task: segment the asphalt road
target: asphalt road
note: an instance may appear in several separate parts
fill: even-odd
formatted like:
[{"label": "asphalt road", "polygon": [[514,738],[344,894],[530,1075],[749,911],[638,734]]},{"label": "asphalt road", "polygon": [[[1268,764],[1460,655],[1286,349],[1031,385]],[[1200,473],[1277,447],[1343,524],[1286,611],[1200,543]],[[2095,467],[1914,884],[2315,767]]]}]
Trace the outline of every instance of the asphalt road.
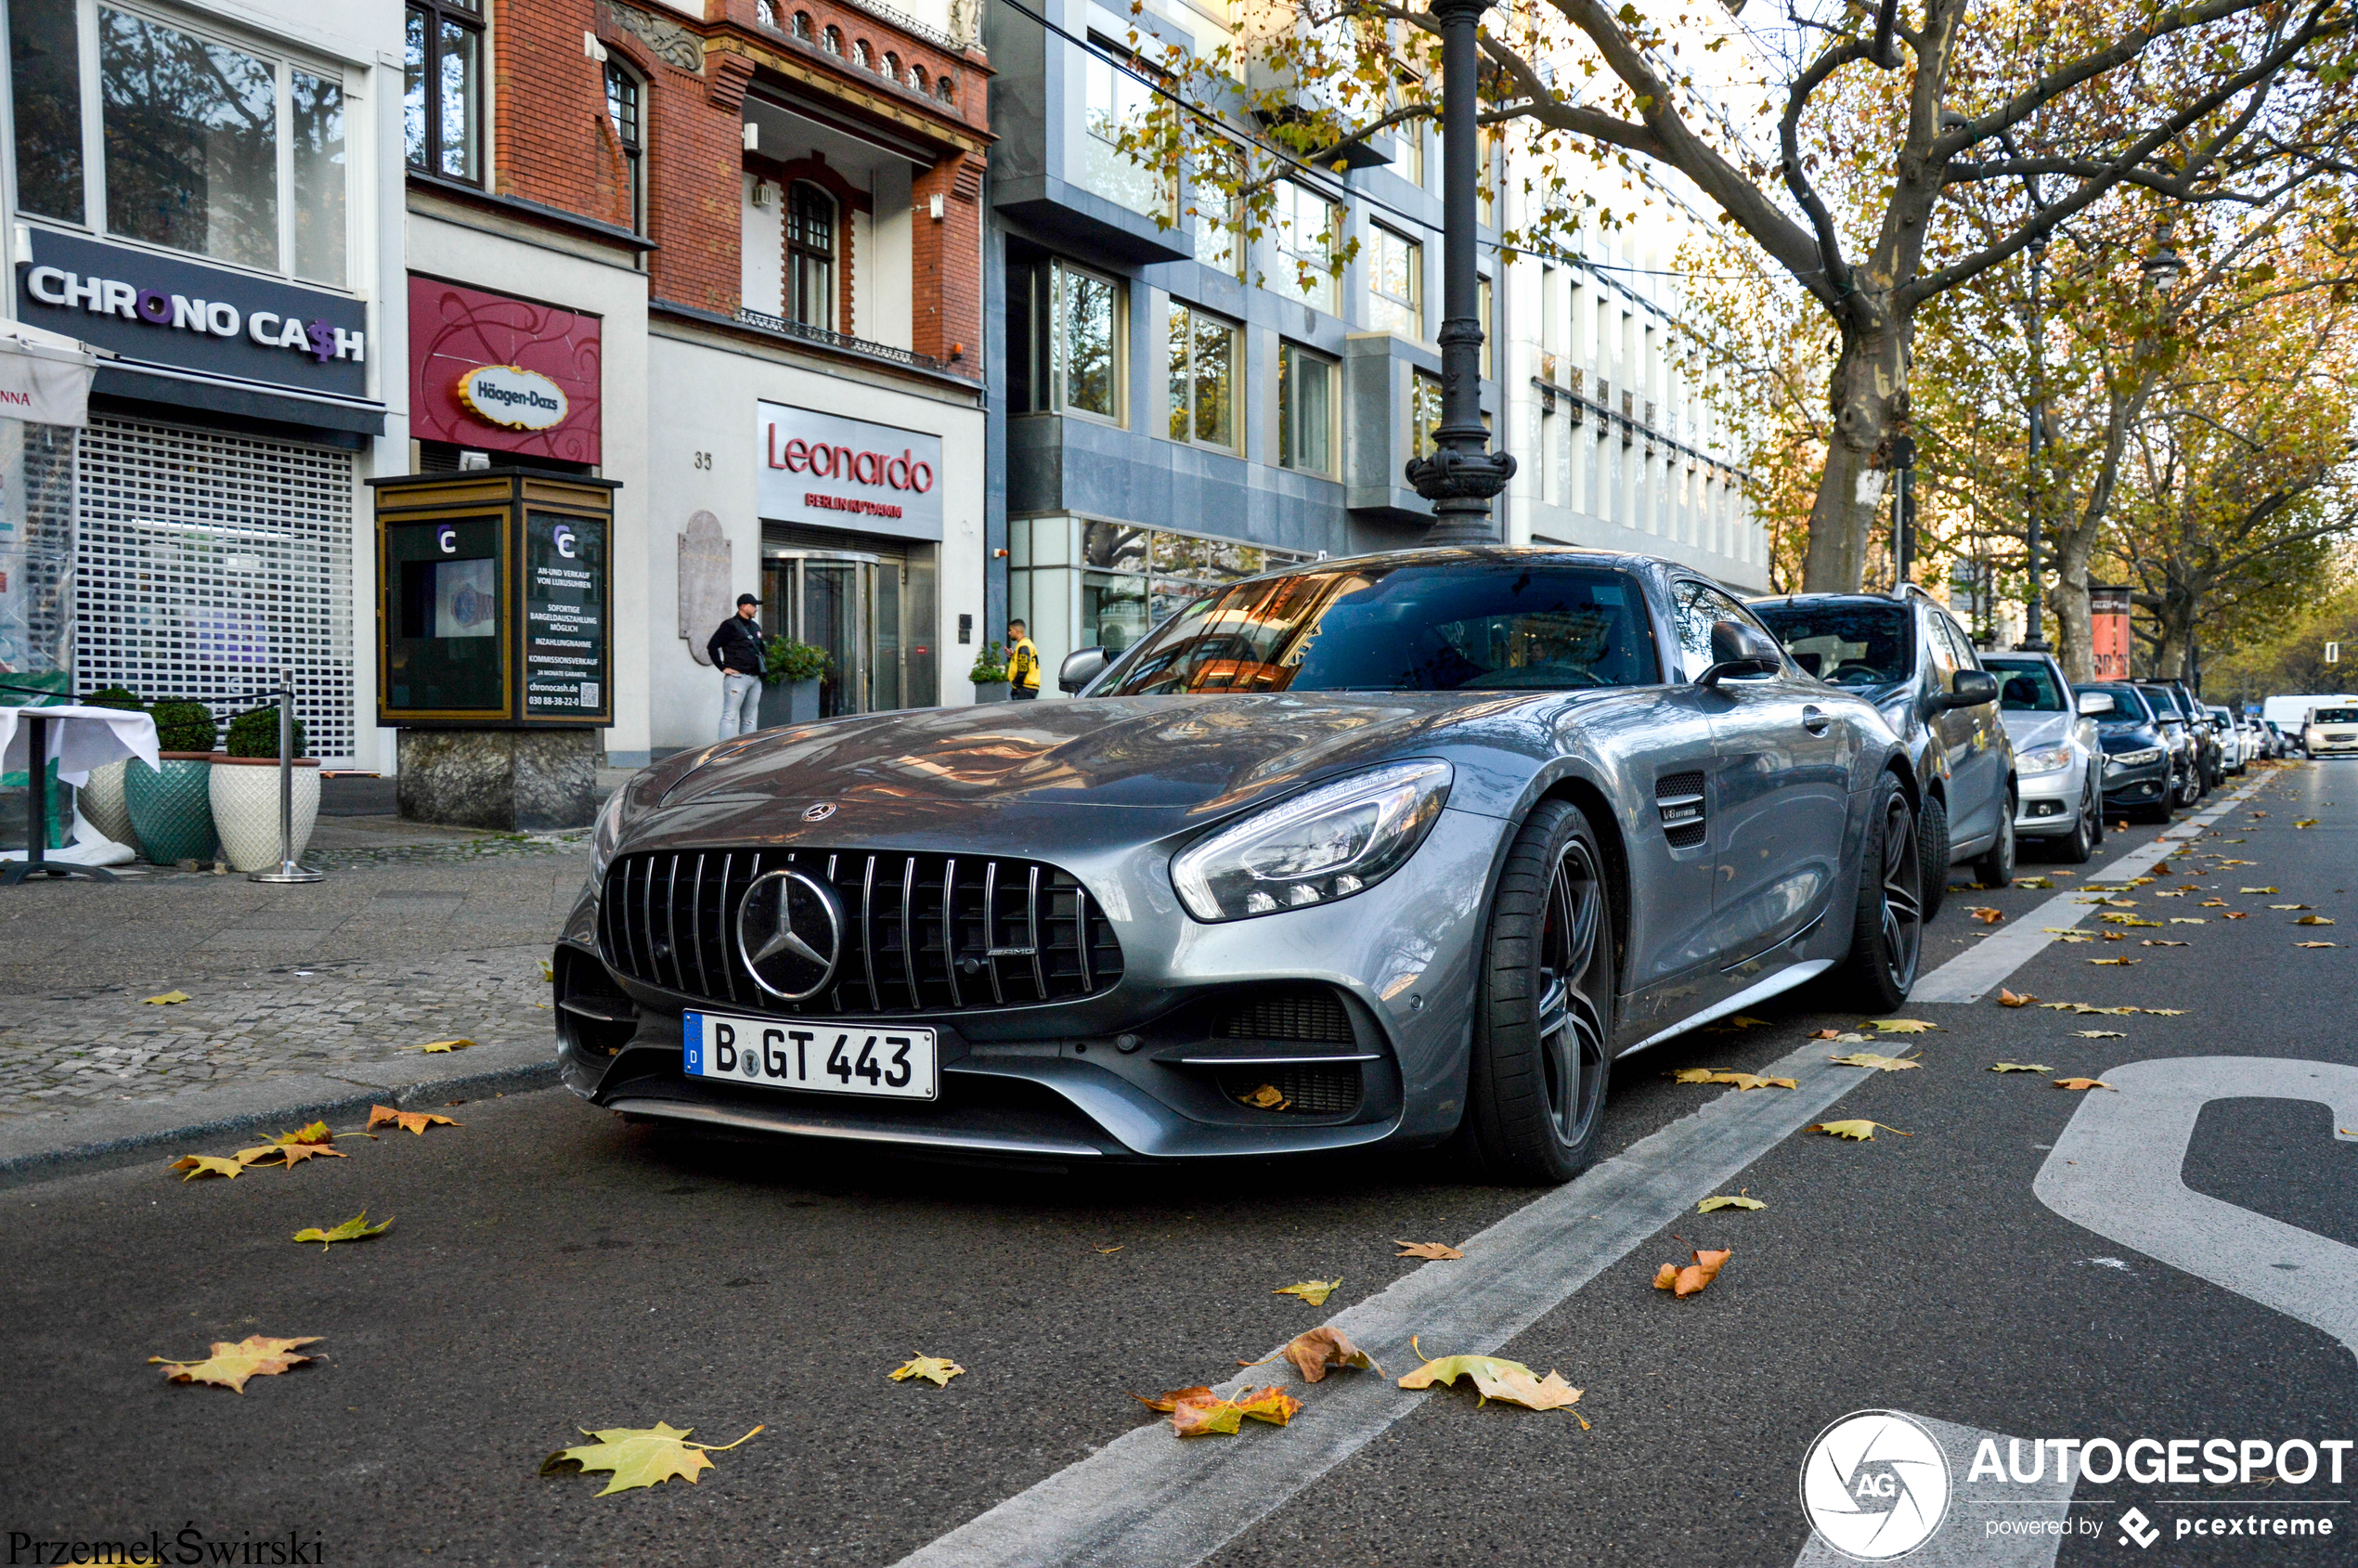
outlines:
[{"label": "asphalt road", "polygon": [[[1416,1270],[1467,1266],[1394,1259],[1392,1238],[1463,1242],[1541,1196],[1471,1183],[1436,1156],[1062,1177],[684,1140],[628,1127],[555,1091],[445,1108],[464,1125],[336,1143],[349,1157],[184,1185],[159,1164],[0,1192],[9,1461],[0,1467],[0,1539],[298,1538],[332,1562],[805,1562],[889,1565],[1156,1419],[1127,1393],[1211,1381]],[[1902,1010],[1940,1028],[1873,1048],[1922,1052],[1922,1069],[1865,1076],[1825,1114],[1887,1124],[1870,1144],[1794,1132],[1713,1191],[1746,1190],[1768,1207],[1673,1221],[1498,1346],[1421,1342],[1425,1354],[1495,1350],[1583,1387],[1579,1420],[1430,1393],[1322,1474],[1253,1470],[1234,1537],[1203,1540],[1203,1560],[1228,1565],[1792,1564],[1808,1542],[1796,1478],[1813,1434],[1847,1411],[1879,1406],[2020,1438],[2358,1438],[2358,1362],[2320,1320],[2354,1310],[2315,1263],[2268,1263],[2278,1307],[2062,1217],[2032,1190],[2084,1097],[1989,1065],[2005,1058],[2101,1078],[2176,1057],[2275,1057],[2358,1068],[2358,764],[2289,770],[2202,840],[2241,866],[2185,856],[2118,912],[2164,924],[2041,951],[2006,981],[2042,999],[2183,1009],[2183,1016],[2092,1017],[1986,1003]],[[2079,1483],[2059,1555],[1939,1557],[1944,1562],[2350,1562],[2358,1514],[2358,1449],[2340,1485],[2254,1475],[2251,1484]],[[2358,1144],[2318,1102],[2242,1094],[2231,1063],[2183,1150],[2188,1188],[2304,1234],[2327,1262],[2358,1246]],[[1812,1044],[1809,1031],[1859,1018],[1768,1008],[1767,1026],[1691,1036],[1623,1063],[1608,1113],[1615,1154],[1734,1091],[1671,1082],[1677,1067],[1758,1068]],[[581,1430],[662,1421],[719,1444],[766,1428],[690,1484],[596,1498],[600,1479],[535,1473]],[[148,1356],[183,1358],[250,1334],[320,1336],[315,1363],[229,1391],[167,1385]],[[1931,932],[1927,968],[1987,938],[1974,904],[2021,922],[2054,891],[1958,892]],[[2331,1538],[2177,1536],[2180,1520],[2292,1514],[2335,1522]],[[1649,1288],[1657,1265],[1717,1245],[1735,1255],[1710,1289],[1683,1302]],[[361,1211],[396,1222],[382,1239],[325,1251],[287,1238]],[[913,1353],[951,1356],[969,1369],[942,1390],[885,1378]],[[2163,1532],[2149,1549],[2124,1545],[2116,1520],[2133,1505]],[[1335,1298],[1316,1310],[1275,1287],[1341,1276]],[[2168,1139],[2127,1089],[2127,1138]],[[1406,1343],[1368,1345],[1394,1376],[1415,1363]],[[1202,1443],[1286,1445],[1303,1426]],[[2107,840],[2105,859],[2153,840],[2142,828]],[[2339,924],[2300,929],[2292,901]]]}]

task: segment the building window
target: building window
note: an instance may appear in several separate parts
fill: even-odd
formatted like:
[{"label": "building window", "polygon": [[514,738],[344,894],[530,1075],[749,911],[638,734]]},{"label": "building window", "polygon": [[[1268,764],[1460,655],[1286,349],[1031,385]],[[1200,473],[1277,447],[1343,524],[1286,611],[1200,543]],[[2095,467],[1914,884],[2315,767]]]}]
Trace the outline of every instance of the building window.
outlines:
[{"label": "building window", "polygon": [[1278,398],[1280,423],[1280,462],[1283,467],[1332,476],[1334,469],[1337,366],[1332,360],[1289,343],[1280,345]]},{"label": "building window", "polygon": [[1477,317],[1483,335],[1480,355],[1480,375],[1484,379],[1495,379],[1495,333],[1493,320],[1493,287],[1490,279],[1481,277],[1477,281]]},{"label": "building window", "polygon": [[1420,458],[1432,456],[1435,449],[1433,435],[1443,418],[1443,384],[1440,379],[1421,371],[1414,371],[1412,375],[1411,408],[1411,438],[1412,455]]},{"label": "building window", "polygon": [[[71,0],[33,0],[9,7],[19,210],[232,265],[341,286],[345,282],[348,214],[343,86],[333,75],[103,5],[95,6],[95,58],[79,48],[83,7]],[[103,163],[94,181],[81,152],[95,132]]]},{"label": "building window", "polygon": [[872,56],[870,46],[865,40],[856,40],[853,45],[851,58],[855,66],[863,70],[872,69]]},{"label": "building window", "polygon": [[788,261],[785,305],[788,318],[807,327],[834,330],[836,292],[835,277],[836,207],[833,199],[818,186],[797,181],[788,189],[786,240]]},{"label": "building window", "polygon": [[888,51],[882,58],[881,72],[887,79],[897,83],[901,80],[901,64],[897,55]]},{"label": "building window", "polygon": [[908,84],[920,95],[927,94],[929,85],[927,73],[922,64],[912,62],[909,68]]},{"label": "building window", "polygon": [[1291,181],[1278,181],[1275,190],[1274,226],[1280,260],[1268,286],[1330,314],[1335,314],[1336,289],[1332,267],[1341,232],[1341,208],[1306,187]]},{"label": "building window", "polygon": [[643,193],[644,173],[641,101],[642,84],[620,64],[609,61],[604,71],[608,113],[623,156],[629,214],[629,227],[636,230],[642,226],[644,212]]},{"label": "building window", "polygon": [[839,56],[843,54],[843,39],[840,30],[830,24],[823,30],[822,45],[828,53]]},{"label": "building window", "polygon": [[1234,324],[1174,302],[1171,308],[1169,351],[1172,439],[1234,449],[1237,447],[1235,395],[1240,334]]},{"label": "building window", "polygon": [[1198,262],[1231,277],[1241,276],[1247,247],[1240,220],[1241,202],[1233,192],[1244,170],[1242,154],[1231,149],[1220,149],[1207,154],[1207,162],[1214,161],[1210,178],[1198,176],[1190,183],[1196,218],[1195,250]]},{"label": "building window", "polygon": [[1423,306],[1423,255],[1421,244],[1380,226],[1371,226],[1367,265],[1370,294],[1368,321],[1371,328],[1419,342],[1426,337]]},{"label": "building window", "polygon": [[758,0],[756,9],[757,21],[762,27],[774,30],[778,27],[779,14],[776,0]]},{"label": "building window", "polygon": [[1059,411],[1086,414],[1120,423],[1122,419],[1122,395],[1126,375],[1122,287],[1117,280],[1058,261],[1052,268],[1052,323],[1054,405]]},{"label": "building window", "polygon": [[405,137],[408,166],[448,178],[479,184],[483,176],[480,158],[483,28],[480,0],[411,0],[406,12]]},{"label": "building window", "polygon": [[791,33],[794,38],[806,43],[810,42],[813,36],[811,19],[807,11],[797,11],[793,17]]},{"label": "building window", "polygon": [[1152,108],[1153,97],[1146,83],[1093,50],[1085,56],[1086,177],[1090,190],[1137,213],[1176,218],[1175,188],[1160,171],[1134,160],[1119,146],[1125,132],[1136,139],[1146,128]]},{"label": "building window", "polygon": [[952,77],[946,74],[938,78],[936,84],[936,96],[939,101],[945,104],[954,103],[954,84]]}]

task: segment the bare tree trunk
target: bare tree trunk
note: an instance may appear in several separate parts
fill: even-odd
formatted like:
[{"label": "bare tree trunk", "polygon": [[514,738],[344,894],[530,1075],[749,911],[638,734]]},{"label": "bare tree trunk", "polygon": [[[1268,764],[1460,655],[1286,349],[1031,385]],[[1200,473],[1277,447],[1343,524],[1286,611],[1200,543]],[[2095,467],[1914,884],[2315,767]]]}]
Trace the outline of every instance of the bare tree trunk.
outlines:
[{"label": "bare tree trunk", "polygon": [[2059,658],[2068,680],[2077,684],[2094,680],[2089,561],[2092,544],[2092,531],[2084,537],[2071,529],[2061,541],[2056,562],[2057,578],[2051,603],[2057,634]]},{"label": "bare tree trunk", "polygon": [[1886,464],[1891,438],[1907,421],[1908,325],[1879,312],[1866,330],[1844,324],[1840,356],[1830,382],[1830,404],[1835,424],[1810,519],[1802,590],[1810,592],[1853,592],[1862,588],[1870,539],[1892,477]]}]

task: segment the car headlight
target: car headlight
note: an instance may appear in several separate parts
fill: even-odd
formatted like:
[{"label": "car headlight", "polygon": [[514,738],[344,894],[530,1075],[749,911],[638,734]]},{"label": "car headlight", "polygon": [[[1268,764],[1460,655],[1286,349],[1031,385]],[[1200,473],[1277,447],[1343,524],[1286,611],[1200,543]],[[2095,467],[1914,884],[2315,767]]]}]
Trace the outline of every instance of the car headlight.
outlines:
[{"label": "car headlight", "polygon": [[602,882],[603,874],[618,844],[625,800],[629,785],[626,783],[611,794],[596,818],[590,840],[590,886],[594,890]]},{"label": "car headlight", "polygon": [[2072,747],[2067,744],[2022,752],[2017,755],[2017,773],[2022,776],[2036,776],[2060,771],[2071,766],[2073,759]]},{"label": "car headlight", "polygon": [[1191,914],[1204,923],[1239,919],[1333,901],[1374,886],[1407,861],[1437,820],[1451,786],[1454,771],[1445,762],[1419,761],[1388,765],[1319,786],[1213,833],[1174,857],[1171,866],[1173,886]]},{"label": "car headlight", "polygon": [[2106,758],[2108,767],[2128,768],[2146,765],[2162,760],[2164,754],[2163,749],[2158,747],[2147,747],[2135,750],[2112,754]]}]

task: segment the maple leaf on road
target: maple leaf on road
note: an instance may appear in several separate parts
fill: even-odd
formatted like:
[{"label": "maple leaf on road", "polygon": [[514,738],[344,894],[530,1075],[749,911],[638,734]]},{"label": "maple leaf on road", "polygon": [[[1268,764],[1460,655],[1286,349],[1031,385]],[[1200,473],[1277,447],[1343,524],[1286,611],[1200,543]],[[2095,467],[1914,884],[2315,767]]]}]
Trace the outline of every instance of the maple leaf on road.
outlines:
[{"label": "maple leaf on road", "polygon": [[1275,1289],[1272,1293],[1296,1295],[1312,1306],[1321,1306],[1342,1281],[1339,1277],[1329,1281],[1309,1280]]},{"label": "maple leaf on road", "polygon": [[1347,1368],[1381,1370],[1368,1354],[1357,1347],[1341,1330],[1328,1326],[1300,1334],[1279,1354],[1293,1365],[1305,1382],[1320,1382],[1330,1369]]},{"label": "maple leaf on road", "polygon": [[1993,1066],[1989,1070],[2002,1073],[2019,1072],[2045,1073],[2054,1070],[2046,1064],[2021,1064],[2009,1061],[2001,1061]]},{"label": "maple leaf on road", "polygon": [[279,1374],[314,1358],[290,1354],[298,1346],[318,1341],[319,1336],[278,1339],[256,1335],[239,1342],[214,1341],[210,1357],[196,1361],[174,1361],[162,1357],[149,1357],[149,1364],[165,1366],[167,1380],[184,1383],[204,1383],[225,1387],[241,1394],[246,1381],[255,1376]]},{"label": "maple leaf on road", "polygon": [[1398,1386],[1414,1391],[1454,1382],[1460,1377],[1468,1378],[1483,1402],[1495,1399],[1540,1411],[1570,1407],[1585,1391],[1570,1387],[1554,1369],[1542,1380],[1522,1363],[1486,1355],[1458,1355],[1428,1360],[1398,1380]]},{"label": "maple leaf on road", "polygon": [[1394,1244],[1403,1250],[1395,1257],[1412,1257],[1435,1261],[1456,1260],[1464,1257],[1462,1251],[1440,1243],[1423,1242],[1414,1243],[1395,1238]]},{"label": "maple leaf on road", "polygon": [[1706,1213],[1730,1208],[1746,1211],[1756,1211],[1766,1207],[1765,1202],[1743,1196],[1723,1196],[1709,1197],[1697,1204],[1697,1212]]},{"label": "maple leaf on road", "polygon": [[365,1130],[372,1132],[380,1126],[391,1124],[422,1136],[429,1125],[463,1125],[452,1119],[435,1113],[422,1112],[408,1112],[385,1106],[372,1106]]},{"label": "maple leaf on road", "polygon": [[1911,1136],[1914,1134],[1866,1119],[1848,1119],[1820,1123],[1813,1123],[1804,1128],[1804,1132],[1815,1132],[1854,1141],[1872,1141],[1876,1129],[1894,1132],[1897,1135]]},{"label": "maple leaf on road", "polygon": [[1848,1056],[1828,1058],[1833,1064],[1849,1066],[1883,1071],[1894,1071],[1921,1068],[1922,1062],[1911,1058],[1901,1058],[1866,1052],[1859,1052]]},{"label": "maple leaf on road", "polygon": [[374,1225],[367,1225],[365,1209],[360,1214],[326,1230],[314,1226],[295,1233],[292,1239],[297,1242],[320,1242],[325,1251],[330,1243],[364,1240],[382,1235],[394,1222],[392,1218]]},{"label": "maple leaf on road", "polygon": [[891,1380],[903,1381],[917,1378],[928,1380],[938,1387],[945,1387],[952,1377],[965,1374],[966,1369],[951,1359],[915,1354],[907,1362],[888,1374]]},{"label": "maple leaf on road", "polygon": [[1731,1255],[1730,1250],[1699,1251],[1691,1252],[1692,1263],[1683,1266],[1671,1263],[1663,1264],[1652,1282],[1655,1289],[1672,1290],[1675,1297],[1681,1298],[1700,1292],[1711,1283]]},{"label": "maple leaf on road", "polygon": [[696,1484],[701,1471],[715,1467],[706,1455],[735,1447],[764,1429],[759,1424],[732,1444],[717,1446],[685,1441],[693,1429],[673,1429],[660,1419],[654,1429],[610,1429],[583,1432],[597,1442],[561,1450],[544,1459],[538,1473],[545,1476],[564,1471],[569,1465],[582,1471],[612,1471],[609,1483],[597,1496],[603,1497],[623,1491],[652,1486],[675,1478]]}]

